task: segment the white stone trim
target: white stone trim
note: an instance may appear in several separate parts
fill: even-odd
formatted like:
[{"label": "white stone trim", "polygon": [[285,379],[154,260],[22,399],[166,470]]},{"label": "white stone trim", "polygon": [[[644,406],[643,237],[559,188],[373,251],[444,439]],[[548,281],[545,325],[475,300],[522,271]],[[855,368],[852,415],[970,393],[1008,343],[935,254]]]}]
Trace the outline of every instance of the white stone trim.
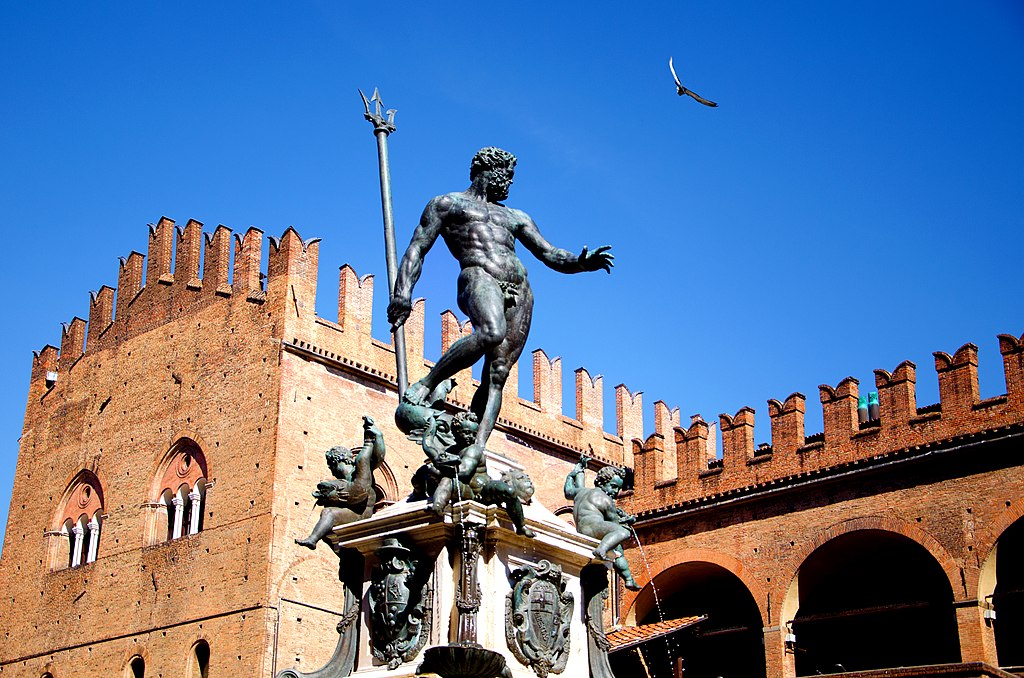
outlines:
[{"label": "white stone trim", "polygon": [[90,563],[95,561],[97,557],[98,545],[100,533],[100,524],[96,516],[93,516],[87,526],[90,534],[89,547],[85,562]]},{"label": "white stone trim", "polygon": [[73,539],[73,555],[71,565],[71,567],[76,567],[82,563],[82,554],[84,538],[84,529],[80,524],[76,524],[72,527]]},{"label": "white stone trim", "polygon": [[174,507],[174,513],[173,534],[171,535],[171,539],[176,539],[182,537],[183,521],[183,512],[184,500],[179,494],[172,497],[172,503]]}]

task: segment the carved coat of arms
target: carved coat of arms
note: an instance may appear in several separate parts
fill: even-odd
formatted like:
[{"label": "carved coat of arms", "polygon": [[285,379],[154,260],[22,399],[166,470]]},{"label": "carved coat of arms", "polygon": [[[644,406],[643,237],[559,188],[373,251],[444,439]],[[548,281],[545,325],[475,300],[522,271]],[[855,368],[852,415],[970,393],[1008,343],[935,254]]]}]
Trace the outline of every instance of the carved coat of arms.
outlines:
[{"label": "carved coat of arms", "polygon": [[560,673],[565,670],[570,648],[570,625],[574,607],[574,596],[566,590],[567,580],[562,574],[561,567],[542,559],[537,565],[518,568],[512,573],[513,587],[506,597],[506,638],[509,649],[519,661],[531,667],[540,678],[546,678],[549,673]]},{"label": "carved coat of arms", "polygon": [[412,661],[427,642],[431,625],[431,595],[424,572],[417,572],[417,563],[410,550],[393,538],[389,538],[377,552],[380,563],[374,569],[369,593],[371,650],[374,657],[387,663],[392,670],[404,662]]}]

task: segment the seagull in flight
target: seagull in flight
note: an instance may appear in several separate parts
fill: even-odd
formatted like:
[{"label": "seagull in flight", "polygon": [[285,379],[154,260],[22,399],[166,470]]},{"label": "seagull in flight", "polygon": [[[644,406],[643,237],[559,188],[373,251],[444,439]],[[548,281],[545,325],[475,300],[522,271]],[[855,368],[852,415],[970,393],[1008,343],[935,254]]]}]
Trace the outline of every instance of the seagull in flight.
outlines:
[{"label": "seagull in flight", "polygon": [[711,107],[717,107],[718,104],[702,97],[682,85],[679,78],[674,69],[672,57],[670,55],[669,63],[669,67],[677,87],[677,92],[679,96],[688,95],[703,105]]}]

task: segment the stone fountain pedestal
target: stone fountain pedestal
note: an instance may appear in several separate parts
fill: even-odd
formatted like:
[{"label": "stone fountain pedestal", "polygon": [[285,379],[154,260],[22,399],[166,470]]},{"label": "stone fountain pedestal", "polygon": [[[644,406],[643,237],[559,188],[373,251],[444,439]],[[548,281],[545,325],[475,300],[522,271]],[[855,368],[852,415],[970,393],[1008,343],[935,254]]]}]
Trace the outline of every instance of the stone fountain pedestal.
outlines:
[{"label": "stone fountain pedestal", "polygon": [[[396,503],[369,518],[336,528],[332,540],[340,550],[360,554],[363,567],[359,625],[351,624],[348,633],[358,633],[352,676],[400,678],[417,676],[426,649],[454,644],[481,647],[500,654],[512,678],[543,678],[557,674],[573,678],[590,675],[590,650],[595,644],[588,636],[585,605],[591,601],[591,614],[600,608],[592,592],[586,601],[579,576],[585,567],[596,564],[591,555],[597,541],[580,533],[535,501],[525,508],[526,525],[537,534],[531,539],[516,534],[503,509],[468,501],[458,503],[441,519],[430,510],[427,501]],[[415,577],[402,569],[400,558],[414,561]]]}]

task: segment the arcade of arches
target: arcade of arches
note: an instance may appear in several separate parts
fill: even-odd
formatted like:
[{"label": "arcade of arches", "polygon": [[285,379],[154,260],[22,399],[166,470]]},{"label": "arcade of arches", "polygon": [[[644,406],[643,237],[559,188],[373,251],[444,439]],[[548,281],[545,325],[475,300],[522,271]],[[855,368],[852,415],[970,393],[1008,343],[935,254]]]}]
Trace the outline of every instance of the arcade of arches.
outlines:
[{"label": "arcade of arches", "polygon": [[[787,667],[784,675],[807,676],[896,667],[955,663],[969,660],[961,656],[962,626],[983,625],[993,630],[999,666],[1016,670],[1024,666],[1024,596],[1024,521],[1022,517],[1002,533],[990,558],[993,576],[986,592],[984,579],[975,605],[957,603],[948,573],[925,547],[907,536],[880,529],[860,529],[835,536],[812,551],[799,565],[772,623],[765,623],[752,592],[738,576],[719,564],[696,560],[672,565],[655,575],[635,599],[628,613],[629,621],[639,625],[692,616],[707,617],[694,626],[612,657],[614,668],[622,674],[669,678],[680,675],[690,678],[765,677],[767,666]],[[773,663],[766,653],[777,649],[787,657]],[[957,607],[973,613],[957,616]]]}]

